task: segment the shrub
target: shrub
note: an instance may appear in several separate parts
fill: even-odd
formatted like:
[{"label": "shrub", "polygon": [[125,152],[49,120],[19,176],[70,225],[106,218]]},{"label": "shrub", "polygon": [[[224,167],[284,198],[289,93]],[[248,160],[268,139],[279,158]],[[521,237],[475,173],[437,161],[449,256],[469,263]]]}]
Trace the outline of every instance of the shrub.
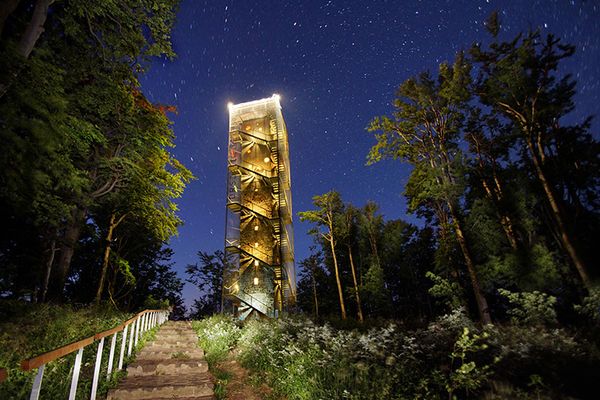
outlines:
[{"label": "shrub", "polygon": [[458,309],[462,305],[461,294],[462,290],[459,284],[455,282],[452,282],[437,275],[430,271],[428,271],[425,276],[433,282],[433,286],[428,290],[429,294],[438,299],[450,310]]},{"label": "shrub", "polygon": [[213,366],[217,363],[226,359],[230,350],[235,346],[240,333],[240,328],[236,325],[236,321],[232,317],[221,315],[216,315],[199,321],[194,321],[192,325],[193,329],[197,332],[199,338],[200,346],[204,349],[206,358],[209,365]]},{"label": "shrub", "polygon": [[[26,372],[19,369],[19,361],[36,356],[116,326],[128,319],[131,315],[120,312],[107,305],[75,308],[69,305],[35,304],[18,301],[1,300],[0,305],[0,367],[8,368],[9,378],[0,385],[0,399],[23,399],[28,398],[32,383],[37,370]],[[40,398],[66,398],[68,394],[72,369],[75,353],[48,363],[45,370]],[[77,398],[89,397],[91,386],[91,375],[93,371],[98,341],[84,348],[81,373],[78,388]],[[105,343],[103,357],[103,369],[107,365],[109,346]],[[109,388],[103,379],[99,388],[99,398]]]},{"label": "shrub", "polygon": [[574,310],[580,315],[592,322],[596,324],[600,323],[600,287],[591,288],[588,296],[584,298],[581,305],[574,305]]},{"label": "shrub", "polygon": [[557,317],[554,307],[556,303],[556,297],[537,291],[516,293],[503,289],[497,289],[502,296],[506,297],[513,307],[508,312],[513,322],[517,324],[536,325],[557,325]]}]

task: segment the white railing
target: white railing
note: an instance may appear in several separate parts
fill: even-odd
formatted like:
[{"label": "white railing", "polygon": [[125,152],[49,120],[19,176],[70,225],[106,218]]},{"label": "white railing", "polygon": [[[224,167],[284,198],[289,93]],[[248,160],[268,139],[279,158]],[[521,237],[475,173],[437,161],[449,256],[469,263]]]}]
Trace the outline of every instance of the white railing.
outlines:
[{"label": "white railing", "polygon": [[96,356],[90,399],[95,400],[101,371],[103,350],[106,339],[110,337],[110,347],[106,375],[106,380],[111,380],[115,358],[115,352],[117,345],[118,334],[121,333],[121,343],[116,370],[122,370],[125,352],[127,348],[127,356],[130,356],[134,347],[142,337],[143,333],[168,320],[169,310],[145,310],[115,328],[99,333],[87,338],[56,349],[21,362],[21,369],[26,372],[37,368],[37,373],[34,380],[29,399],[34,400],[39,399],[45,367],[48,363],[77,351],[74,364],[68,400],[74,400],[76,395],[84,348],[89,345],[99,340]]}]

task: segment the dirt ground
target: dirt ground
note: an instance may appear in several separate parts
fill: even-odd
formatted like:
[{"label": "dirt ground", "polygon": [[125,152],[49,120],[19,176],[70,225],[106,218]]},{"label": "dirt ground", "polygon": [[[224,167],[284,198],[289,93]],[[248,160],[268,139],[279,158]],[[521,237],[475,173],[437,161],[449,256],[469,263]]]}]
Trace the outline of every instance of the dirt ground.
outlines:
[{"label": "dirt ground", "polygon": [[272,389],[265,384],[263,384],[257,387],[250,384],[249,381],[249,372],[236,361],[233,355],[231,355],[228,360],[223,362],[218,365],[219,369],[230,374],[226,387],[226,399],[231,400],[275,400],[280,398],[274,397]]}]

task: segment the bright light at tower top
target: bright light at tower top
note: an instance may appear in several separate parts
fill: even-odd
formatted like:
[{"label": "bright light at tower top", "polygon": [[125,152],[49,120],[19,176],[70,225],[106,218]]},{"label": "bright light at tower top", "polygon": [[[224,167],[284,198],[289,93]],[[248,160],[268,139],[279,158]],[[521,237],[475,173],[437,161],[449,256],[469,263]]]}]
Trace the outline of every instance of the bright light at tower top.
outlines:
[{"label": "bright light at tower top", "polygon": [[281,95],[276,93],[274,93],[271,97],[255,100],[248,102],[235,104],[231,101],[227,103],[227,106],[229,111],[243,107],[248,107],[262,104],[263,103],[269,103],[276,102],[278,105],[281,99]]}]

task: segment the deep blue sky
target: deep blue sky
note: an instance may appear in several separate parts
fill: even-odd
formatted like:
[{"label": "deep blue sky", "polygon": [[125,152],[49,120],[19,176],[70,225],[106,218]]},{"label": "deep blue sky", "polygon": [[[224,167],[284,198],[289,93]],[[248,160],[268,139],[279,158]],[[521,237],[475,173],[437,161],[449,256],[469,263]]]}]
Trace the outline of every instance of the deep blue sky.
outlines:
[{"label": "deep blue sky", "polygon": [[[440,61],[452,59],[457,51],[487,38],[483,23],[493,10],[498,10],[503,23],[503,37],[508,38],[520,31],[538,27],[576,45],[578,53],[564,65],[578,80],[577,110],[574,119],[597,113],[600,99],[600,4],[598,0],[515,1],[474,0],[420,1],[205,1],[183,0],[173,35],[174,48],[179,56],[173,61],[154,61],[142,81],[144,92],[152,101],[177,106],[179,113],[173,117],[176,147],[173,153],[197,176],[179,201],[180,215],[186,223],[169,245],[175,250],[175,268],[183,278],[186,264],[195,263],[198,250],[212,252],[223,247],[225,218],[226,152],[228,124],[227,102],[237,103],[280,94],[289,133],[294,213],[311,209],[311,196],[337,189],[345,200],[361,207],[369,199],[376,201],[387,219],[401,218],[416,221],[407,215],[402,193],[409,171],[405,165],[390,161],[366,168],[365,157],[374,140],[364,129],[372,117],[390,113],[395,90],[402,81],[424,70],[435,71]],[[295,217],[296,261],[306,257],[312,240],[306,233],[310,227]],[[188,284],[183,293],[189,305],[198,292]]]}]

